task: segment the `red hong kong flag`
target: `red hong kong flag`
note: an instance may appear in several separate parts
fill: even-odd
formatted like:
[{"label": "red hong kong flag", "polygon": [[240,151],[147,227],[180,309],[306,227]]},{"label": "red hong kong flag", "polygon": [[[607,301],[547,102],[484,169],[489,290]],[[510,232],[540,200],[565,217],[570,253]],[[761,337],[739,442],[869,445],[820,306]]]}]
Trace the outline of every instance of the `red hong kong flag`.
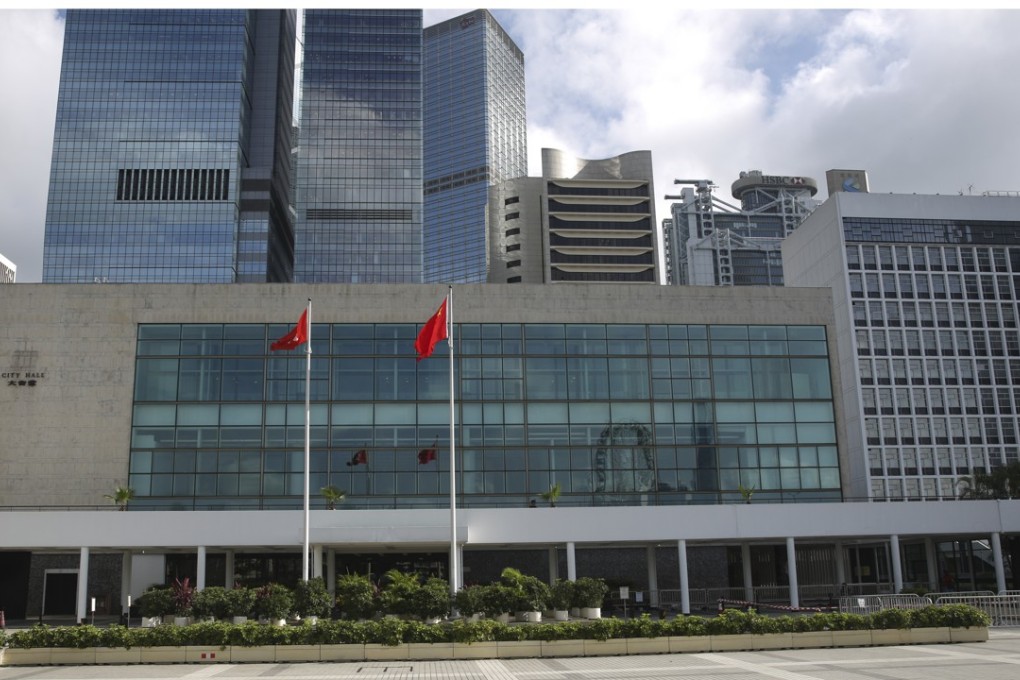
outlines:
[{"label": "red hong kong flag", "polygon": [[415,348],[418,354],[417,361],[419,361],[430,356],[433,351],[435,346],[439,341],[447,338],[446,317],[446,301],[445,299],[437,311],[426,323],[417,337],[415,344]]},{"label": "red hong kong flag", "polygon": [[347,466],[354,466],[362,464],[367,464],[367,451],[364,449],[362,449],[353,454],[351,460],[346,463]]},{"label": "red hong kong flag", "polygon": [[427,464],[437,458],[437,451],[438,437],[436,439],[431,447],[420,450],[418,454],[418,464]]},{"label": "red hong kong flag", "polygon": [[296,326],[288,333],[271,344],[270,349],[274,351],[281,350],[292,350],[308,341],[307,308],[302,314]]}]

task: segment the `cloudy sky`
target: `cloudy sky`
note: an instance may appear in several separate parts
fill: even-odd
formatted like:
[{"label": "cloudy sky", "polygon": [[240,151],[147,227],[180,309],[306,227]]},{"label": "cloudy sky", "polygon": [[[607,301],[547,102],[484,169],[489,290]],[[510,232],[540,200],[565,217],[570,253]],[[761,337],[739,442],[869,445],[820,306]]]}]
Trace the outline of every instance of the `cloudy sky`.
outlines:
[{"label": "cloudy sky", "polygon": [[[711,10],[650,8],[639,2],[631,10],[494,10],[495,15],[525,53],[530,174],[540,174],[540,148],[553,146],[592,160],[638,149],[652,150],[659,220],[667,216],[673,178],[707,178],[719,185],[722,199],[741,170],[759,169],[769,174],[807,175],[818,179],[824,199],[824,172],[833,168],[867,169],[872,191],[956,194],[1020,189],[1020,89],[1011,70],[1020,62],[1020,10],[953,10]],[[18,282],[40,281],[45,209],[63,26],[54,10],[0,10],[0,89],[6,100],[0,111],[0,252],[18,265]],[[426,9],[425,24],[430,25],[473,8],[465,5],[457,10]]]}]

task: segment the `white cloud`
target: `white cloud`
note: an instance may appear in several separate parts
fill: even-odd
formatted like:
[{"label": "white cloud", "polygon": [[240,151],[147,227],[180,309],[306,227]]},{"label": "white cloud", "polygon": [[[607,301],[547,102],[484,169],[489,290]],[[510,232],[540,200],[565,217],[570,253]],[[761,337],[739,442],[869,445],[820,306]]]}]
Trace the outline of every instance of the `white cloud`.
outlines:
[{"label": "white cloud", "polygon": [[3,136],[3,153],[0,159],[0,251],[18,267],[17,280],[21,282],[41,281],[42,243],[62,44],[63,22],[52,11],[1,11],[0,19],[0,92],[4,93],[5,101],[0,110],[0,130]]}]

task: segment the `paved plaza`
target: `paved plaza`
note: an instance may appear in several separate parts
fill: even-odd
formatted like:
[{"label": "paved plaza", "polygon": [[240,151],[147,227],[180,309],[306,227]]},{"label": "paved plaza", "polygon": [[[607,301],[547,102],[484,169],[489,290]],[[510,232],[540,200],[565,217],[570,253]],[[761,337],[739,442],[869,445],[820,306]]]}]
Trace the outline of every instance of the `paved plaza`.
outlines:
[{"label": "paved plaza", "polygon": [[708,680],[1014,680],[1020,676],[1020,629],[993,629],[987,643],[857,648],[614,657],[541,659],[280,664],[160,665],[65,667],[0,667],[0,680],[158,680],[163,678],[241,680],[276,678],[283,680],[504,680],[649,680],[655,679]]}]

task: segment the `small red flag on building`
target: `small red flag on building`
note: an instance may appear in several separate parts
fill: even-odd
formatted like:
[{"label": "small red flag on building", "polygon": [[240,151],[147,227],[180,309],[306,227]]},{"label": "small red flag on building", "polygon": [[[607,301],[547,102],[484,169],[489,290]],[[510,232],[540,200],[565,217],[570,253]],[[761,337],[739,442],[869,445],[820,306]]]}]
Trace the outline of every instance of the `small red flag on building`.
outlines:
[{"label": "small red flag on building", "polygon": [[427,464],[437,458],[437,454],[438,436],[431,447],[420,450],[418,454],[418,464]]},{"label": "small red flag on building", "polygon": [[364,449],[362,449],[353,454],[351,460],[345,464],[348,466],[354,466],[362,464],[367,464],[367,451]]},{"label": "small red flag on building", "polygon": [[445,298],[438,310],[425,324],[423,328],[417,337],[415,344],[415,348],[418,354],[417,361],[419,361],[430,356],[433,351],[435,346],[439,341],[447,338],[446,316],[447,302]]},{"label": "small red flag on building", "polygon": [[307,308],[302,314],[296,326],[288,333],[271,344],[270,348],[272,351],[283,350],[292,350],[305,343],[308,339]]}]

